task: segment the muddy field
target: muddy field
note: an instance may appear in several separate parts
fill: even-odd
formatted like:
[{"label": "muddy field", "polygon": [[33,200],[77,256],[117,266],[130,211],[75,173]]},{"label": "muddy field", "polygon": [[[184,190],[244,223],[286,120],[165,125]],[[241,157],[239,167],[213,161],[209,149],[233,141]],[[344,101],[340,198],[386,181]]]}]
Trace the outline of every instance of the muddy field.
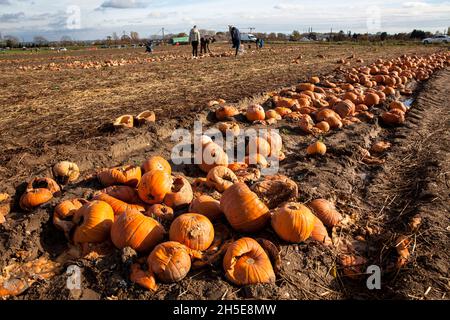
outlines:
[{"label": "muddy field", "polygon": [[[0,228],[0,270],[14,263],[25,263],[43,256],[55,259],[67,250],[67,239],[52,224],[53,208],[64,199],[90,196],[93,189],[102,189],[98,182],[86,179],[98,169],[126,164],[140,164],[150,156],[161,155],[169,159],[173,143],[169,138],[175,128],[192,129],[194,120],[201,120],[206,128],[216,124],[206,104],[209,100],[221,98],[244,107],[252,100],[260,100],[263,93],[304,82],[312,76],[340,77],[338,59],[350,57],[351,67],[367,65],[380,58],[387,59],[407,54],[425,55],[444,50],[436,47],[408,46],[276,45],[257,52],[249,50],[241,57],[208,57],[194,61],[187,58],[189,48],[165,48],[155,54],[157,61],[143,61],[149,57],[138,50],[87,51],[62,54],[24,54],[0,57],[0,103],[2,114],[0,121],[0,191],[13,195],[14,207]],[[398,127],[388,127],[379,123],[378,118],[331,131],[323,137],[328,150],[324,157],[306,157],[306,147],[316,138],[300,133],[297,124],[283,120],[273,125],[281,132],[286,158],[281,164],[280,173],[292,178],[299,186],[299,203],[320,197],[332,200],[345,218],[340,226],[330,231],[334,240],[351,243],[366,260],[366,265],[378,265],[383,269],[381,290],[368,291],[365,274],[350,278],[339,266],[336,249],[310,240],[296,246],[281,242],[270,228],[253,236],[272,240],[280,247],[282,266],[275,284],[237,287],[226,281],[220,262],[216,267],[194,270],[180,283],[164,285],[155,293],[146,291],[129,280],[130,252],[116,250],[104,257],[66,262],[65,266],[76,264],[83,269],[82,291],[67,290],[64,270],[50,280],[38,280],[22,294],[10,299],[243,299],[450,299],[449,257],[450,235],[449,207],[450,183],[450,107],[448,99],[450,88],[450,69],[448,65],[426,81],[409,84],[414,91],[405,125]],[[36,176],[51,176],[51,166],[59,160],[71,160],[78,164],[82,173],[79,182],[65,187],[61,195],[30,213],[21,211],[17,204],[28,180]],[[146,109],[155,110],[157,123],[137,128],[114,130],[110,123],[123,113],[135,115]],[[75,62],[121,60],[131,61],[122,66],[83,69],[51,70],[41,66],[63,66]],[[391,268],[397,257],[395,245],[400,234],[411,240],[411,255],[406,265],[399,269]],[[366,163],[363,152],[377,141],[389,141],[393,147],[378,157],[378,163]],[[205,175],[195,166],[174,166],[174,170],[191,178]],[[413,217],[422,219],[419,229],[412,232],[409,225]],[[220,45],[213,48],[217,53],[229,52],[227,46]],[[244,122],[239,124],[245,127],[256,126]]]}]

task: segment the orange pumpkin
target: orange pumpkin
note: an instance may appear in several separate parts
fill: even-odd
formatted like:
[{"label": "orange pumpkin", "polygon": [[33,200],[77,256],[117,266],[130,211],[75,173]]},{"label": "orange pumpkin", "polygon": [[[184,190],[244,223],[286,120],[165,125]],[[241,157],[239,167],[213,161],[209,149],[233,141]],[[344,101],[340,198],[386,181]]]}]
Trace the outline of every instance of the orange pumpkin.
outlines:
[{"label": "orange pumpkin", "polygon": [[[392,111],[388,112],[384,112],[381,116],[382,121],[387,124],[390,125],[399,125],[404,124],[405,120],[405,116],[403,112],[401,110],[397,109],[393,109]],[[393,112],[395,111],[400,111],[398,112]]]},{"label": "orange pumpkin", "polygon": [[[270,156],[277,155],[281,152],[282,148],[282,140],[281,136],[275,131],[270,129],[262,135],[262,138],[266,140],[268,142],[270,150],[270,154],[267,154]],[[258,152],[261,153],[263,152]]]},{"label": "orange pumpkin", "polygon": [[207,173],[213,168],[217,166],[228,166],[228,157],[224,150],[218,145],[213,142],[209,142],[202,146],[202,154],[201,163],[198,165],[203,172]]},{"label": "orange pumpkin", "polygon": [[218,109],[217,109],[215,114],[217,119],[220,121],[228,120],[233,117],[240,113],[239,112],[235,107],[231,106],[222,106]]},{"label": "orange pumpkin", "polygon": [[325,227],[322,222],[319,218],[315,217],[314,222],[314,226],[313,230],[311,234],[311,238],[328,246],[328,245],[332,245],[332,241],[328,234],[328,233]]},{"label": "orange pumpkin", "polygon": [[333,108],[336,113],[339,114],[340,117],[345,118],[345,117],[353,115],[355,111],[355,105],[351,100],[347,99],[337,103]]},{"label": "orange pumpkin", "polygon": [[111,227],[114,221],[114,211],[108,203],[101,201],[94,201],[83,205],[74,215],[73,222],[77,225],[73,237],[73,241],[76,243],[99,243],[105,241],[109,238]]},{"label": "orange pumpkin", "polygon": [[266,119],[270,119],[281,120],[282,119],[281,115],[277,112],[275,110],[271,109],[271,110],[266,111],[266,115],[265,117]]},{"label": "orange pumpkin", "polygon": [[341,120],[336,117],[332,116],[325,118],[325,121],[329,124],[330,128],[335,129],[339,129],[343,127],[343,122]]},{"label": "orange pumpkin", "polygon": [[212,221],[216,220],[222,217],[223,213],[220,208],[220,201],[216,200],[210,196],[206,195],[201,195],[194,199],[189,208],[189,212],[201,214],[205,216]]},{"label": "orange pumpkin", "polygon": [[170,226],[169,236],[170,240],[179,242],[194,250],[203,251],[210,247],[214,238],[214,227],[208,218],[204,215],[193,213],[187,213],[176,218]]},{"label": "orange pumpkin", "polygon": [[172,172],[171,166],[170,166],[169,162],[162,157],[160,156],[152,156],[151,158],[146,161],[142,164],[142,169],[145,173],[149,172],[153,170],[161,170],[166,172],[170,175]]},{"label": "orange pumpkin", "polygon": [[165,230],[162,225],[151,217],[148,217],[137,211],[130,210],[117,217],[111,228],[111,240],[117,248],[122,249],[126,247],[130,247],[139,252],[148,252],[164,239]]},{"label": "orange pumpkin", "polygon": [[333,204],[328,201],[324,199],[318,199],[311,201],[308,205],[313,211],[316,216],[323,222],[325,226],[333,227],[339,223],[343,218],[339,212],[336,209]]},{"label": "orange pumpkin", "polygon": [[235,183],[238,182],[238,178],[232,170],[226,167],[222,166],[217,166],[209,171],[207,176],[207,180],[208,184],[219,192],[223,192],[230,187]]},{"label": "orange pumpkin", "polygon": [[147,260],[149,271],[157,277],[161,281],[167,283],[177,282],[183,279],[187,275],[191,268],[191,259],[192,251],[184,245],[178,242],[171,241],[160,244],[152,251]]},{"label": "orange pumpkin", "polygon": [[274,110],[283,118],[289,114],[292,113],[292,110],[288,108],[282,107],[276,107]]},{"label": "orange pumpkin", "polygon": [[106,202],[107,203],[111,206],[113,210],[115,215],[119,215],[129,210],[135,210],[139,212],[145,212],[145,208],[142,206],[138,204],[129,204],[125,202],[115,198],[107,194],[103,193],[99,193],[95,195],[94,194],[93,200],[97,200]]},{"label": "orange pumpkin", "polygon": [[152,170],[144,175],[141,180],[141,182],[138,187],[138,194],[141,200],[146,203],[151,204],[162,203],[166,195],[171,191],[172,185],[172,179],[170,175],[166,172],[161,170]]},{"label": "orange pumpkin", "polygon": [[100,192],[127,203],[132,204],[141,204],[142,202],[139,197],[137,192],[136,189],[132,188],[128,186],[111,186],[107,188],[100,191]]},{"label": "orange pumpkin", "polygon": [[296,89],[298,89],[296,90],[300,92],[303,91],[314,91],[315,87],[315,85],[311,83],[302,83],[298,85]]},{"label": "orange pumpkin", "polygon": [[224,192],[220,202],[220,208],[224,213],[228,221],[235,230],[243,232],[255,232],[263,228],[270,218],[269,210],[263,202],[259,199],[255,193],[251,191],[245,183],[240,182],[235,184]]},{"label": "orange pumpkin", "polygon": [[111,169],[106,169],[99,172],[97,176],[100,182],[106,187],[114,185],[126,185],[131,187],[135,187],[139,184],[141,177],[141,168],[137,166],[128,165],[126,166],[113,168]]},{"label": "orange pumpkin", "polygon": [[223,260],[223,266],[226,278],[233,283],[241,286],[262,283],[270,283],[274,282],[276,278],[272,265],[268,256],[258,242],[250,238],[241,238],[229,246]]},{"label": "orange pumpkin", "polygon": [[156,219],[159,221],[166,221],[170,222],[174,220],[174,210],[170,207],[166,205],[162,204],[153,204],[145,213],[145,215]]},{"label": "orange pumpkin", "polygon": [[383,141],[379,141],[375,143],[374,143],[371,148],[370,152],[377,153],[382,153],[391,147],[391,143]]},{"label": "orange pumpkin", "polygon": [[241,170],[247,169],[248,167],[248,165],[244,162],[237,162],[233,163],[230,163],[228,166],[228,168],[234,172]]},{"label": "orange pumpkin", "polygon": [[324,108],[318,112],[317,113],[315,117],[318,122],[324,121],[327,118],[332,116],[335,117],[340,120],[340,116],[334,111],[328,108]]},{"label": "orange pumpkin", "polygon": [[364,104],[368,106],[368,107],[372,106],[377,105],[380,103],[380,97],[375,93],[367,93],[364,98]]},{"label": "orange pumpkin", "polygon": [[72,218],[76,211],[81,208],[85,204],[89,202],[84,199],[72,199],[70,200],[66,200],[57,205],[54,210],[53,217],[53,222],[54,226],[64,232],[67,237],[70,231],[74,225],[72,221]]},{"label": "orange pumpkin", "polygon": [[137,123],[142,125],[143,124],[148,123],[152,123],[156,121],[156,116],[155,112],[149,110],[145,110],[136,116]]},{"label": "orange pumpkin", "polygon": [[238,136],[240,133],[241,129],[238,124],[233,122],[233,123],[222,122],[217,124],[217,126],[219,130],[220,131],[225,135],[230,134],[234,136]]},{"label": "orange pumpkin", "polygon": [[307,154],[310,155],[314,155],[318,154],[319,155],[325,155],[327,150],[326,146],[323,142],[319,141],[316,142],[312,144],[307,147]]},{"label": "orange pumpkin", "polygon": [[175,208],[179,208],[188,205],[192,202],[193,196],[193,191],[191,186],[188,180],[182,176],[176,176],[172,178],[173,182],[170,191],[165,195],[164,200],[164,204],[170,207]]},{"label": "orange pumpkin", "polygon": [[314,126],[323,132],[326,133],[327,131],[328,133],[330,129],[330,125],[325,121],[322,121],[318,123]]},{"label": "orange pumpkin", "polygon": [[265,120],[265,112],[263,107],[259,105],[252,105],[247,108],[246,115],[247,120],[252,122],[255,121],[261,120]]},{"label": "orange pumpkin", "polygon": [[392,101],[389,106],[390,111],[394,110],[395,109],[401,110],[403,112],[407,112],[407,108],[406,107],[402,102],[398,101]]},{"label": "orange pumpkin", "polygon": [[299,203],[291,202],[285,204],[274,212],[271,222],[273,228],[280,238],[288,242],[297,243],[302,242],[309,238],[314,228],[314,222],[315,216],[307,207]]}]

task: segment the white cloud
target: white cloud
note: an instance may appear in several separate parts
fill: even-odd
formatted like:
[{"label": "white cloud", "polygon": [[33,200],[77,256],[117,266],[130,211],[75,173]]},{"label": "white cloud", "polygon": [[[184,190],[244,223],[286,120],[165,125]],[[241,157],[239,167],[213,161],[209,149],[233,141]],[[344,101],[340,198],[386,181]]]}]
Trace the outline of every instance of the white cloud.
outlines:
[{"label": "white cloud", "polygon": [[412,2],[405,2],[401,5],[405,8],[417,8],[430,7],[430,4],[424,2],[420,2],[414,1]]}]

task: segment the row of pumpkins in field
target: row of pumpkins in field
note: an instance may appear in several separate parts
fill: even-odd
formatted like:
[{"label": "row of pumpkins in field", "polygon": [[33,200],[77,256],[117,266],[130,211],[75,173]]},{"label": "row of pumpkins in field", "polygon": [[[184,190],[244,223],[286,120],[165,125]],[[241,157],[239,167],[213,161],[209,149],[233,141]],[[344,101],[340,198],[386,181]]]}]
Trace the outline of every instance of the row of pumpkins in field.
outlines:
[{"label": "row of pumpkins in field", "polygon": [[[167,61],[182,60],[190,60],[191,56],[183,55],[167,54],[159,56],[142,58],[140,57],[115,59],[110,59],[102,61],[89,60],[83,61],[76,60],[71,62],[60,63],[50,62],[52,63],[33,65],[21,65],[17,67],[18,70],[25,71],[41,70],[57,71],[73,69],[101,69],[111,67],[116,67],[128,65],[144,64]],[[230,51],[215,53],[209,53],[202,56],[200,58],[212,57],[213,58],[229,57],[234,56],[234,53]],[[252,54],[258,52],[252,50]]]},{"label": "row of pumpkins in field", "polygon": [[[202,137],[202,147],[204,154],[214,155],[214,162],[198,164],[207,177],[194,179],[191,184],[183,175],[173,175],[171,165],[161,156],[154,156],[139,166],[132,165],[101,170],[94,175],[105,188],[95,192],[90,200],[80,198],[62,201],[54,209],[53,224],[63,232],[70,242],[83,248],[85,255],[89,250],[89,246],[111,240],[117,248],[131,247],[139,253],[148,255],[146,269],[139,262],[132,265],[130,279],[148,289],[157,290],[157,281],[175,282],[184,278],[192,268],[199,268],[212,265],[224,256],[222,263],[226,278],[237,285],[273,282],[280,263],[274,244],[267,240],[244,237],[234,241],[232,233],[251,235],[266,228],[270,224],[275,232],[282,240],[293,243],[300,243],[311,237],[327,246],[333,245],[326,227],[333,227],[343,218],[332,204],[324,199],[317,199],[305,205],[298,202],[298,185],[286,176],[276,175],[262,178],[257,165],[249,163],[250,154],[243,163],[229,163],[226,153],[208,137]],[[30,211],[60,195],[62,185],[76,181],[80,175],[78,165],[65,161],[54,165],[53,170],[54,178],[36,178],[30,181],[19,202],[20,207],[26,211]],[[276,132],[270,132],[266,138],[257,137],[258,144],[265,140],[268,153],[281,151],[282,145],[273,143],[282,139]]]}]

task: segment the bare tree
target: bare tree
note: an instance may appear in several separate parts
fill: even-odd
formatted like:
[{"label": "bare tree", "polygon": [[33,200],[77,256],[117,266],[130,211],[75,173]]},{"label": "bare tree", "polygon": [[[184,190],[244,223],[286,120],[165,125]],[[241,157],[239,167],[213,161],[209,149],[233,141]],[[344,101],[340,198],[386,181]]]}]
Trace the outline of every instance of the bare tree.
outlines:
[{"label": "bare tree", "polygon": [[62,36],[60,41],[62,46],[69,46],[73,44],[72,38],[70,36],[64,35],[66,36]]},{"label": "bare tree", "polygon": [[117,45],[120,38],[119,37],[117,33],[115,32],[113,32],[112,37],[113,40],[116,45]]},{"label": "bare tree", "polygon": [[140,39],[138,32],[132,31],[131,30],[130,35],[131,39],[133,43],[137,43],[141,40]]},{"label": "bare tree", "polygon": [[47,44],[48,44],[48,40],[45,37],[41,36],[36,36],[33,38],[33,42],[39,46],[41,46]]}]

